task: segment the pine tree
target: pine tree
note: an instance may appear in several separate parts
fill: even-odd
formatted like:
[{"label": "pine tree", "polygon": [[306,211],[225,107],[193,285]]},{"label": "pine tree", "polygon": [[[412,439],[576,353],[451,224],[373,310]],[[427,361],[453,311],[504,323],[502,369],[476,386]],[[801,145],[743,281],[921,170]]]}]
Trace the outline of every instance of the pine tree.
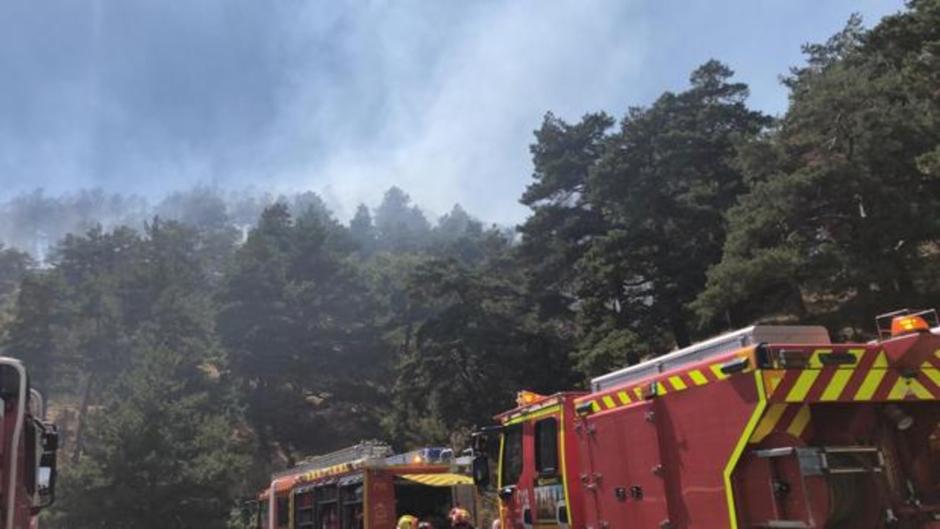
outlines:
[{"label": "pine tree", "polygon": [[26,253],[13,248],[7,248],[0,242],[0,307],[6,305],[14,295],[19,282],[35,265],[33,259]]},{"label": "pine tree", "polygon": [[648,109],[632,109],[623,120],[619,132],[611,137],[606,152],[590,176],[587,194],[594,208],[602,212],[611,229],[595,239],[578,266],[584,276],[580,296],[588,312],[607,312],[610,319],[623,321],[616,328],[625,327],[655,343],[660,336],[670,336],[678,347],[690,344],[695,330],[688,306],[705,284],[705,271],[720,259],[725,233],[723,213],[746,188],[741,172],[730,163],[739,141],[756,135],[771,122],[768,118],[746,107],[747,85],[732,81],[732,70],[715,60],[705,63],[690,75],[691,88],[678,94],[665,93]]},{"label": "pine tree", "polygon": [[874,30],[864,31],[858,18],[851,19],[845,29],[824,44],[807,46],[808,66],[794,70],[786,82],[791,90],[791,105],[777,131],[743,151],[740,159],[753,188],[729,214],[729,234],[721,263],[710,272],[708,286],[696,304],[704,318],[722,318],[743,323],[758,317],[779,317],[827,322],[834,328],[845,327],[848,334],[859,334],[860,330],[852,327],[878,313],[898,307],[930,304],[937,294],[936,269],[940,224],[929,212],[940,209],[940,182],[928,163],[940,139],[940,123],[935,94],[937,76],[923,62],[940,40],[935,22],[940,20],[935,2],[913,2],[911,11],[887,19]]},{"label": "pine tree", "polygon": [[549,393],[568,387],[572,384],[566,350],[551,328],[529,319],[528,299],[511,276],[497,273],[492,269],[470,269],[453,259],[429,261],[418,265],[409,279],[409,295],[424,315],[416,327],[413,344],[398,358],[396,383],[392,390],[393,410],[385,422],[390,434],[404,444],[415,445],[431,442],[452,443],[452,435],[489,423],[493,414],[512,405],[517,391],[524,388]]},{"label": "pine tree", "polygon": [[341,242],[347,238],[344,228],[315,214],[293,219],[285,205],[277,204],[267,209],[239,252],[219,298],[222,305],[218,317],[218,330],[230,357],[233,377],[247,404],[247,413],[265,451],[280,451],[290,458],[304,453],[320,451],[367,437],[378,428],[371,414],[378,398],[373,381],[382,365],[371,293],[363,278],[347,259],[353,248]]},{"label": "pine tree", "polygon": [[219,381],[210,379],[194,350],[176,351],[159,336],[151,335],[136,341],[133,368],[119,378],[112,396],[90,422],[87,449],[78,463],[67,468],[60,485],[60,498],[52,522],[71,529],[123,529],[129,527],[144,529],[222,529],[235,500],[233,485],[243,479],[242,473],[250,465],[244,440],[238,436],[231,406],[222,396]]},{"label": "pine tree", "polygon": [[358,250],[362,256],[368,257],[374,252],[376,244],[376,232],[369,209],[363,204],[359,204],[355,214],[349,224],[350,236],[358,246]]},{"label": "pine tree", "polygon": [[398,187],[392,187],[386,192],[380,205],[376,208],[374,221],[379,243],[381,249],[394,252],[415,252],[427,246],[430,230],[430,225],[423,214],[417,206],[412,205],[410,197]]},{"label": "pine tree", "polygon": [[61,383],[55,375],[62,372],[60,364],[62,351],[59,338],[61,322],[60,306],[62,290],[62,286],[55,274],[38,271],[34,271],[27,274],[19,284],[17,297],[10,323],[6,327],[3,339],[3,351],[5,355],[21,359],[28,367],[33,384],[45,392],[62,390]]}]

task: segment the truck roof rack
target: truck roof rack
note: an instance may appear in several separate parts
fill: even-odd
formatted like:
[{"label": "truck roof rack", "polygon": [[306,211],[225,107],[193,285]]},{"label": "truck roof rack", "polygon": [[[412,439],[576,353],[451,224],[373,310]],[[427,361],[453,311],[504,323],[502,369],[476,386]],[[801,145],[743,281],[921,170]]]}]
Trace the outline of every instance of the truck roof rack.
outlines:
[{"label": "truck roof rack", "polygon": [[430,446],[399,454],[389,456],[384,459],[384,464],[390,466],[413,464],[450,464],[454,457],[454,453],[452,449],[447,447],[436,447]]},{"label": "truck roof rack", "polygon": [[802,344],[831,344],[830,337],[825,327],[819,326],[773,325],[755,325],[715,337],[679,350],[591,379],[591,391],[600,391],[641,379],[685,365],[695,363],[711,357],[746,347],[763,343]]},{"label": "truck roof rack", "polygon": [[389,445],[380,441],[363,441],[358,444],[329,453],[307,459],[288,469],[275,473],[273,477],[276,478],[309,472],[347,463],[372,460],[382,460],[392,455],[393,451]]}]

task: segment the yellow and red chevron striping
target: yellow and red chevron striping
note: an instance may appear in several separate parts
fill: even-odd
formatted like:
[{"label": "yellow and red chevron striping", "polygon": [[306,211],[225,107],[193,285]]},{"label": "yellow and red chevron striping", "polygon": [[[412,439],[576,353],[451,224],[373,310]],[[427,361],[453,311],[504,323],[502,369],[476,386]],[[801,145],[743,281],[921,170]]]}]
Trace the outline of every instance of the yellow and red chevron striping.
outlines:
[{"label": "yellow and red chevron striping", "polygon": [[819,355],[830,351],[823,349],[814,351],[808,365],[801,369],[768,370],[765,374],[769,400],[773,402],[837,402],[933,399],[940,399],[940,371],[937,367],[938,359],[937,354],[925,361],[921,369],[907,373],[904,377],[901,371],[890,367],[884,351],[876,349],[855,348],[847,351],[856,358],[856,363],[845,365],[824,365],[818,361]]},{"label": "yellow and red chevron striping", "polygon": [[[675,373],[666,373],[660,378],[618,388],[603,393],[589,395],[578,403],[589,402],[594,413],[628,405],[645,399],[651,385],[655,384],[657,396],[661,396],[684,391],[726,379],[730,376],[721,371],[721,366],[728,360],[727,356],[723,361],[693,368],[683,372]],[[744,371],[754,371],[750,367]],[[736,358],[737,354],[730,357]]]},{"label": "yellow and red chevron striping", "polygon": [[[867,401],[940,399],[940,349],[926,361],[920,369],[903,377],[900,371],[889,366],[885,352],[877,347],[858,347],[833,346],[805,351],[806,366],[793,369],[762,369],[769,403],[852,402]],[[655,383],[655,394],[659,396],[685,391],[723,380],[729,376],[721,371],[722,365],[730,359],[749,356],[750,348],[712,363],[677,373],[666,373],[654,381],[650,380],[586,397],[581,402],[589,402],[594,413],[629,405],[647,397],[651,386]],[[822,355],[835,351],[856,357],[853,364],[828,365],[822,361]],[[788,410],[780,419],[789,418],[791,413],[795,416],[797,412]]]},{"label": "yellow and red chevron striping", "polygon": [[810,414],[810,408],[808,404],[796,404],[777,403],[769,405],[748,443],[757,444],[764,440],[770,434],[776,432],[786,432],[794,437],[807,439],[811,429]]}]

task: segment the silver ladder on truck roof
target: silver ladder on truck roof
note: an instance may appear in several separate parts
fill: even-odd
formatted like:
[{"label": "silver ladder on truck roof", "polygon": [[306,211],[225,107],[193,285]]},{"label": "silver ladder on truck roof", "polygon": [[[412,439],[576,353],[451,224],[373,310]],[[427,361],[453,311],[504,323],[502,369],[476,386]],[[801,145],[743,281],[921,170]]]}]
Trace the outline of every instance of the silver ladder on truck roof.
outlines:
[{"label": "silver ladder on truck roof", "polygon": [[685,365],[698,362],[711,357],[746,347],[763,343],[800,344],[830,344],[830,337],[825,327],[817,326],[756,325],[718,336],[710,339],[647,361],[594,378],[591,382],[592,391],[600,391],[641,379]]},{"label": "silver ladder on truck roof", "polygon": [[393,451],[390,446],[383,442],[377,441],[363,441],[356,445],[338,450],[330,453],[313,457],[301,462],[295,466],[274,474],[274,478],[314,471],[345,463],[350,463],[375,460],[381,460],[392,455]]}]

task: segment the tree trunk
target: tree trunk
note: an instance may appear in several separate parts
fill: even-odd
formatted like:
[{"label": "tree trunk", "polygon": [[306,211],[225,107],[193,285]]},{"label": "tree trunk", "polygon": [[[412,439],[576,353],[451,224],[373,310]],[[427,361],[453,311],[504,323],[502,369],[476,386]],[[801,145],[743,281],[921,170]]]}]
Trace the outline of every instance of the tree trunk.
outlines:
[{"label": "tree trunk", "polygon": [[895,287],[899,295],[902,304],[915,305],[914,301],[916,297],[916,287],[906,264],[901,257],[894,258],[894,265],[896,270]]},{"label": "tree trunk", "polygon": [[79,461],[83,448],[83,441],[86,419],[87,421],[87,414],[90,403],[95,376],[94,370],[86,378],[85,387],[83,391],[82,399],[77,419],[74,448],[71,457],[71,462],[74,464]]},{"label": "tree trunk", "polygon": [[686,319],[683,315],[681,305],[677,302],[673,301],[668,304],[670,308],[669,320],[671,329],[677,346],[683,348],[691,345],[691,338],[690,333]]},{"label": "tree trunk", "polygon": [[676,343],[679,348],[683,348],[691,345],[691,338],[684,318],[680,316],[674,316],[672,319],[672,330]]},{"label": "tree trunk", "polygon": [[792,289],[792,293],[791,297],[793,305],[793,309],[795,310],[798,322],[802,323],[802,322],[806,321],[808,314],[808,310],[806,306],[802,290],[798,284],[791,284]]}]

